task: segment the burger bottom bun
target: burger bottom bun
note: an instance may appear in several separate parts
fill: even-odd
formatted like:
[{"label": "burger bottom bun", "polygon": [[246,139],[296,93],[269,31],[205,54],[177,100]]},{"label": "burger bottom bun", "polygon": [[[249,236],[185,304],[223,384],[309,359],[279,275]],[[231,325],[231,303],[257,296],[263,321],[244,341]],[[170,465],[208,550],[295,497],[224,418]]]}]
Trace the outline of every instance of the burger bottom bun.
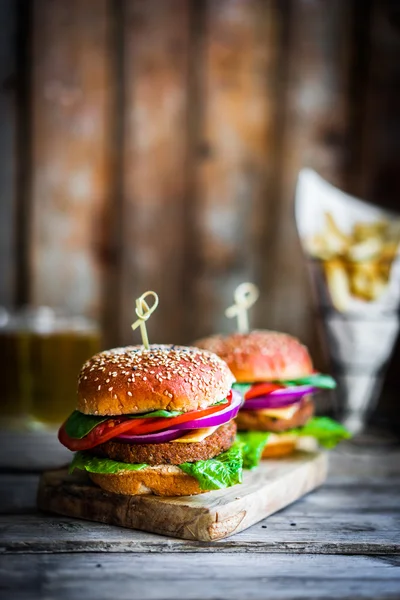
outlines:
[{"label": "burger bottom bun", "polygon": [[262,455],[262,459],[277,458],[287,456],[293,453],[296,449],[296,441],[283,441],[279,442],[269,445],[268,442],[263,451]]},{"label": "burger bottom bun", "polygon": [[136,471],[124,471],[120,473],[112,474],[105,474],[89,473],[90,479],[104,490],[112,493],[128,495],[145,495],[152,494],[160,496],[185,496],[199,494],[203,493],[208,490],[202,490],[197,479],[187,474],[178,467],[171,465],[160,465],[149,467]]}]

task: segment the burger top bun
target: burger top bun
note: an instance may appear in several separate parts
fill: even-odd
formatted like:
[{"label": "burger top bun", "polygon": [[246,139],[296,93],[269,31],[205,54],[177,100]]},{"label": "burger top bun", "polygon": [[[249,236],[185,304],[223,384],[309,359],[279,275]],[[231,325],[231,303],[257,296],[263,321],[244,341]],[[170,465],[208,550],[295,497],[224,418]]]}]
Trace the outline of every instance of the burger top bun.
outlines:
[{"label": "burger top bun", "polygon": [[152,345],[148,350],[141,346],[131,346],[104,351],[94,356],[84,364],[79,377],[77,409],[85,414],[111,416],[147,412],[160,409],[186,411],[204,409],[224,399],[230,391],[234,378],[227,365],[216,355],[208,351],[196,348],[170,345]]},{"label": "burger top bun", "polygon": [[228,365],[238,382],[262,382],[274,380],[295,378],[311,374],[313,370],[311,358],[306,347],[295,338],[287,334],[265,330],[255,330],[248,333],[236,333],[226,336],[218,335],[205,338],[196,342],[196,346],[203,348],[215,353],[223,359]]}]

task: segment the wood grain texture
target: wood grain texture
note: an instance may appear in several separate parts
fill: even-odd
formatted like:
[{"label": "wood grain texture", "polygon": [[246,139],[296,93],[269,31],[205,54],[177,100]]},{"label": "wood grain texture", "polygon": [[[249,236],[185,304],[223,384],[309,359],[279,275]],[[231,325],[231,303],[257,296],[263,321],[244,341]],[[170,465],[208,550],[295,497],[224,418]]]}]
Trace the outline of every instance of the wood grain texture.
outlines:
[{"label": "wood grain texture", "polygon": [[400,595],[400,557],[330,556],[305,555],[301,557],[288,554],[279,555],[247,554],[210,554],[205,552],[197,555],[183,554],[178,558],[167,554],[104,554],[92,553],[84,554],[2,556],[0,562],[0,577],[2,584],[3,598],[43,600],[53,598],[60,600],[84,598],[100,600],[112,598],[123,600],[192,600],[243,599],[260,600],[265,597],[290,600],[355,598],[393,600]]},{"label": "wood grain texture", "polygon": [[16,188],[15,184],[16,170],[16,99],[15,95],[16,81],[16,60],[15,47],[16,25],[16,6],[14,0],[3,0],[0,4],[0,125],[1,129],[0,144],[0,291],[0,305],[9,307],[13,304],[15,296],[16,272],[16,256],[15,252],[16,232]]},{"label": "wood grain texture", "polygon": [[[176,553],[189,552],[202,553],[206,547],[208,552],[277,553],[355,555],[400,554],[400,541],[399,511],[396,506],[382,510],[380,514],[366,512],[362,515],[360,510],[348,505],[349,494],[334,497],[343,501],[343,515],[337,514],[337,506],[327,502],[323,512],[319,506],[325,502],[325,496],[317,493],[314,503],[300,501],[295,505],[254,525],[250,528],[231,537],[210,542],[203,542],[192,540],[175,540],[143,531],[129,531],[124,528],[101,524],[95,524],[76,519],[39,514],[7,516],[0,517],[0,553],[13,553],[114,552],[172,552]],[[389,503],[393,506],[396,496],[394,492]],[[375,498],[381,498],[374,493]]]},{"label": "wood grain texture", "polygon": [[191,280],[191,317],[188,322],[192,336],[196,338],[214,331],[229,331],[236,326],[224,317],[224,309],[231,304],[234,288],[244,280],[257,280],[256,271],[263,258],[258,254],[260,238],[263,233],[263,221],[260,215],[270,175],[273,152],[271,133],[274,121],[274,94],[276,46],[276,23],[273,3],[256,0],[209,0],[205,5],[203,37],[199,54],[198,81],[200,100],[196,145],[198,149],[194,167],[194,205],[192,211],[193,248]]},{"label": "wood grain texture", "polygon": [[344,445],[332,453],[329,477],[325,485],[278,513],[231,537],[207,544],[194,541],[170,539],[163,536],[66,518],[34,513],[39,475],[0,475],[0,514],[0,535],[2,552],[163,552],[204,552],[204,548],[214,552],[245,552],[339,554],[388,554],[400,552],[399,496],[400,492],[400,452],[395,448]]},{"label": "wood grain texture", "polygon": [[[387,472],[386,476],[379,471],[380,477],[372,476],[370,472],[377,472],[379,466],[374,470],[374,462],[365,458],[365,473],[361,476],[348,471],[347,475],[331,475],[323,487],[313,494],[309,495],[300,500],[290,508],[290,514],[294,516],[313,518],[314,514],[325,518],[332,514],[336,507],[342,505],[347,513],[357,514],[362,519],[365,514],[389,514],[399,509],[397,495],[399,493],[400,477],[395,471]],[[12,474],[0,474],[0,514],[27,514],[36,512],[36,497],[40,475]],[[341,461],[348,465],[350,463],[346,457],[342,457]],[[338,520],[342,518],[342,514],[337,514]],[[330,472],[335,471],[334,466],[330,468]],[[400,460],[397,454],[396,460]]]},{"label": "wood grain texture", "polygon": [[109,132],[111,81],[108,44],[109,38],[108,4],[106,0],[39,0],[33,4],[33,53],[32,76],[33,146],[32,166],[33,174],[32,204],[31,277],[31,302],[67,308],[75,312],[97,316],[100,312],[109,213],[105,203],[109,200]]},{"label": "wood grain texture", "polygon": [[[100,600],[116,597],[122,600],[151,599],[223,600],[274,598],[287,600],[357,598],[395,600],[400,594],[399,502],[400,468],[399,449],[388,445],[385,440],[371,444],[371,439],[368,444],[346,443],[331,453],[331,475],[325,485],[292,505],[237,535],[211,543],[172,539],[163,536],[63,517],[27,513],[32,504],[38,478],[34,475],[1,474],[0,479],[0,511],[6,513],[0,520],[0,598],[22,600],[75,599],[84,598]],[[25,514],[8,514],[22,510]]]},{"label": "wood grain texture", "polygon": [[269,461],[262,463],[255,472],[244,472],[242,485],[197,496],[178,498],[161,498],[154,496],[129,496],[117,495],[105,492],[93,485],[86,476],[67,476],[66,471],[56,471],[45,473],[40,482],[38,494],[38,507],[43,510],[69,516],[77,517],[130,528],[144,530],[189,540],[214,541],[239,532],[293,502],[304,494],[320,485],[326,478],[327,465],[326,454],[299,453],[295,457],[282,461]]},{"label": "wood grain texture", "polygon": [[188,0],[126,0],[124,15],[125,126],[122,241],[123,245],[122,270],[122,308],[120,320],[120,339],[127,343],[140,343],[139,333],[132,334],[130,325],[134,320],[134,300],[149,288],[159,293],[160,305],[148,324],[149,337],[152,342],[176,342],[182,335],[181,331],[183,310],[179,296],[182,288],[182,263],[184,255],[184,205],[186,186],[185,171],[189,26]]},{"label": "wood grain texture", "polygon": [[349,3],[343,2],[296,0],[290,3],[281,76],[284,82],[282,95],[280,161],[276,196],[269,201],[273,224],[265,241],[264,252],[266,262],[263,274],[263,286],[264,294],[258,308],[268,314],[270,326],[298,336],[310,346],[312,354],[317,357],[322,354],[312,324],[312,308],[305,264],[296,231],[293,202],[295,185],[299,168],[306,166],[311,167],[332,182],[340,185],[343,181],[342,173],[346,162],[347,104],[347,84],[346,61],[350,34],[349,15]]}]

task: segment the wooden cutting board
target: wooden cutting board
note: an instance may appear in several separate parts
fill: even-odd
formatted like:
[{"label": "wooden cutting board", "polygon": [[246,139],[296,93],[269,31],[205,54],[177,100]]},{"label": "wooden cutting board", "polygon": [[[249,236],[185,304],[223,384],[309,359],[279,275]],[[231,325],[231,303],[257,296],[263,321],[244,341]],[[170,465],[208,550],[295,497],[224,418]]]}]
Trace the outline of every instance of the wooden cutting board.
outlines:
[{"label": "wooden cutting board", "polygon": [[323,453],[298,452],[291,458],[263,461],[257,470],[244,472],[243,483],[228,489],[209,492],[201,495],[176,498],[162,498],[150,495],[140,496],[125,496],[106,492],[95,486],[84,473],[78,472],[68,476],[66,469],[46,472],[41,477],[38,494],[38,507],[42,510],[73,517],[166,535],[178,538],[208,542],[221,539],[243,530],[286,506],[323,483],[327,473],[327,456]]}]

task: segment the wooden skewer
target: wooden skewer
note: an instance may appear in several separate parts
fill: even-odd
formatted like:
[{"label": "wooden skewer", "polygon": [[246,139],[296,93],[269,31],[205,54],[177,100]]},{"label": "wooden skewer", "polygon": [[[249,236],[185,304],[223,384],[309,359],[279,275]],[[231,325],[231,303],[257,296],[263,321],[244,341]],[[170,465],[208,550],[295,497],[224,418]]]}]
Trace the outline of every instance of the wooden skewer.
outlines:
[{"label": "wooden skewer", "polygon": [[[140,327],[140,331],[142,339],[143,344],[146,349],[150,349],[146,326],[146,322],[150,316],[158,306],[159,300],[158,295],[153,291],[148,291],[143,293],[140,297],[136,299],[136,307],[135,312],[138,317],[138,320],[134,322],[131,326],[133,330]],[[154,303],[150,308],[145,298],[151,295],[154,299]]]},{"label": "wooden skewer", "polygon": [[237,327],[239,333],[246,333],[249,331],[248,310],[256,301],[259,296],[259,290],[254,284],[245,282],[239,285],[234,292],[234,297],[235,303],[225,310],[225,315],[229,318],[237,317]]}]

